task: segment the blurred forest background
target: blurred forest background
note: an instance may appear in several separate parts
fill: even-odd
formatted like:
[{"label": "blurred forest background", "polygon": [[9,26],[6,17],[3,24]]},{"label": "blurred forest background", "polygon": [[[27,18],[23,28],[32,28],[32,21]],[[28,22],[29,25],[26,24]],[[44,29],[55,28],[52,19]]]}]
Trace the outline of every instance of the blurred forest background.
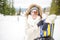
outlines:
[{"label": "blurred forest background", "polygon": [[[13,4],[14,6],[14,1],[12,0],[0,0],[0,13],[6,15],[15,15],[16,13],[17,10],[17,16],[18,14],[19,16],[22,10],[25,11],[27,9],[19,8],[18,10],[15,8],[14,8]],[[45,8],[44,7],[43,12],[46,12],[46,10],[50,13],[48,14],[53,14],[60,15],[60,0],[52,0],[51,7]]]},{"label": "blurred forest background", "polygon": [[0,13],[6,15],[14,15],[15,13],[15,9],[13,5],[13,0],[9,1],[10,0],[0,0]]}]

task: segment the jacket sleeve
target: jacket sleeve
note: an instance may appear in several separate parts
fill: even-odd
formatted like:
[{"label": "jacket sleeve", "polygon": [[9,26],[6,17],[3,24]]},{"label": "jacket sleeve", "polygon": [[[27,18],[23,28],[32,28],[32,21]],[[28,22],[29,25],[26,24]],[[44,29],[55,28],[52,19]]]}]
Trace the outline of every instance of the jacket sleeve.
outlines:
[{"label": "jacket sleeve", "polygon": [[40,22],[36,25],[39,27],[41,27],[41,24],[43,28],[41,29],[43,30],[47,30],[48,24],[50,23],[45,23],[44,20],[43,20],[39,21]]},{"label": "jacket sleeve", "polygon": [[47,30],[48,26],[49,23],[44,23],[43,26],[42,30]]},{"label": "jacket sleeve", "polygon": [[39,21],[37,25],[38,27],[44,24],[42,23],[44,22],[42,19],[41,21]]}]

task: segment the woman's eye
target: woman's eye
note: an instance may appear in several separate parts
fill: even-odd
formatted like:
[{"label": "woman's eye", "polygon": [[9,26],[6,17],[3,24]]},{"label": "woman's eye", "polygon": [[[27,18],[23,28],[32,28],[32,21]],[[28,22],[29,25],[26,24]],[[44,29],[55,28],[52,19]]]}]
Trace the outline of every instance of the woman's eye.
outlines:
[{"label": "woman's eye", "polygon": [[37,13],[37,11],[34,11],[34,13]]}]

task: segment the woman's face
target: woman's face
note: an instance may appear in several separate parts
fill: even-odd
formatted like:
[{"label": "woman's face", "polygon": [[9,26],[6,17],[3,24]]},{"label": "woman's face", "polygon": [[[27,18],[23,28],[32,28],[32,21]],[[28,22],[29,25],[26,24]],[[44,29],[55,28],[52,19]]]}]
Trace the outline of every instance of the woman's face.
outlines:
[{"label": "woman's face", "polygon": [[32,18],[35,19],[36,19],[38,15],[38,11],[36,10],[32,10],[31,13]]},{"label": "woman's face", "polygon": [[38,11],[36,10],[32,10],[31,13],[32,16],[37,15],[38,15]]}]

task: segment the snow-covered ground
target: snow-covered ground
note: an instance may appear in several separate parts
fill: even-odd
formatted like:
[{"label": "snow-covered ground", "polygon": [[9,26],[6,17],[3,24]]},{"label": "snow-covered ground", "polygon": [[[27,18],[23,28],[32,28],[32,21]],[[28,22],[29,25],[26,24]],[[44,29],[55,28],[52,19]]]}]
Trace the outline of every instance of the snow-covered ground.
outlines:
[{"label": "snow-covered ground", "polygon": [[24,40],[25,32],[25,27],[24,29],[25,26],[25,22],[26,24],[25,19],[25,17],[17,16],[0,16],[0,40]]},{"label": "snow-covered ground", "polygon": [[[26,22],[26,18],[23,16],[0,16],[0,40],[24,40],[25,38],[25,30]],[[60,18],[59,20],[60,16],[59,15],[55,21],[54,34],[53,36],[55,40],[60,40],[60,31],[59,33],[60,29]]]},{"label": "snow-covered ground", "polygon": [[60,40],[60,16],[57,16],[56,21],[55,19],[55,24],[54,29],[53,38],[56,40]]}]

